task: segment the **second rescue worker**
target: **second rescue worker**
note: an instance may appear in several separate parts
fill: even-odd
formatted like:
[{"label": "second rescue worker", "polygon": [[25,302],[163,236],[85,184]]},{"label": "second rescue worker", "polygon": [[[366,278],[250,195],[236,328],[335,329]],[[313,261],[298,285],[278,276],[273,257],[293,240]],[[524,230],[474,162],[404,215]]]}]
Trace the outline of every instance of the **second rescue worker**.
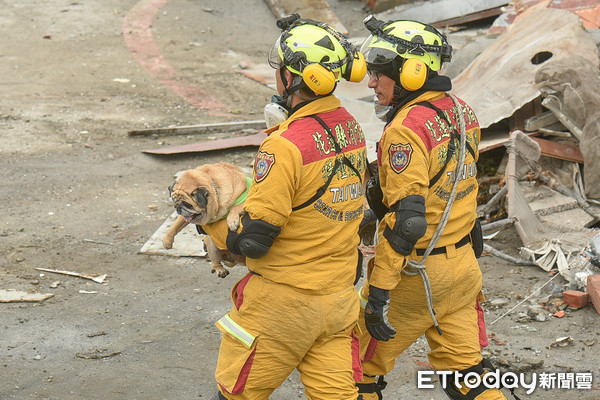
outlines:
[{"label": "second rescue worker", "polygon": [[[365,400],[382,399],[383,375],[391,371],[398,356],[422,335],[426,336],[430,349],[428,357],[434,369],[440,371],[473,372],[481,376],[488,366],[482,358],[480,344],[480,325],[477,300],[482,287],[482,277],[474,249],[482,244],[480,235],[471,232],[476,222],[477,191],[476,168],[480,130],[476,116],[468,105],[451,94],[451,80],[437,73],[442,63],[450,60],[452,48],[441,33],[431,26],[414,21],[379,21],[372,17],[365,20],[365,24],[372,34],[365,41],[362,48],[370,75],[369,87],[374,89],[377,99],[376,111],[387,123],[378,145],[378,173],[380,184],[368,185],[367,197],[380,222],[375,256],[369,261],[368,278],[360,293],[365,310],[361,315],[361,325],[366,326],[360,339],[364,378],[358,385]],[[465,385],[448,384],[444,389],[450,398],[456,400],[497,400],[506,398],[498,389],[488,389],[484,384],[470,389]]]},{"label": "second rescue worker", "polygon": [[366,74],[365,58],[340,34],[326,24],[293,16],[277,21],[282,33],[271,50],[269,61],[275,72],[280,101],[265,110],[269,135],[260,146],[254,165],[253,181],[244,206],[241,231],[228,235],[227,246],[232,252],[245,255],[250,273],[238,282],[232,290],[233,308],[216,324],[223,333],[216,372],[219,399],[267,400],[272,392],[281,385],[294,369],[298,370],[308,398],[315,400],[354,400],[360,397],[354,381],[361,378],[358,341],[353,331],[357,324],[360,307],[354,284],[360,261],[357,248],[359,240],[358,229],[363,213],[362,181],[366,167],[365,137],[357,121],[343,108],[333,92],[339,79],[360,82]]}]

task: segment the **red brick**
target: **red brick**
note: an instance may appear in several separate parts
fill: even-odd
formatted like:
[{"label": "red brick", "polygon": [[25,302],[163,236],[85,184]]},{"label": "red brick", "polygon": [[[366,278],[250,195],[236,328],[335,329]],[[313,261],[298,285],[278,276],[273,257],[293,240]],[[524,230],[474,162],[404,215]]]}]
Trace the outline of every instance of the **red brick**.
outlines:
[{"label": "red brick", "polygon": [[578,308],[578,309],[587,306],[589,299],[589,294],[585,292],[574,290],[567,290],[562,293],[562,296],[565,303],[566,304],[571,307]]},{"label": "red brick", "polygon": [[600,313],[600,275],[589,275],[587,279],[587,292],[592,303],[599,315]]}]

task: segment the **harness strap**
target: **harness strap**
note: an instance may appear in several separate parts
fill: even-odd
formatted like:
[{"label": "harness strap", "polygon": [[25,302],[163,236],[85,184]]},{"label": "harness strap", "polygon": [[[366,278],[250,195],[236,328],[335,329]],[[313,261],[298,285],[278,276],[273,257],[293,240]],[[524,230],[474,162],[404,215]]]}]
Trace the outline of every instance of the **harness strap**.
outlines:
[{"label": "harness strap", "polygon": [[296,211],[300,209],[304,208],[311,204],[323,195],[328,187],[335,174],[341,163],[336,158],[332,171],[324,185],[320,187],[312,197],[300,205],[292,208],[292,211]]},{"label": "harness strap", "polygon": [[[324,129],[333,143],[336,154],[336,158],[334,165],[324,185],[320,187],[312,197],[303,203],[297,206],[292,208],[292,211],[296,211],[306,207],[311,204],[323,195],[329,186],[335,174],[342,163],[348,167],[357,175],[362,185],[362,179],[357,169],[345,155],[332,133],[331,130],[323,120],[318,115],[311,115],[310,117],[316,120]],[[338,154],[342,154],[342,162],[337,157]]]}]

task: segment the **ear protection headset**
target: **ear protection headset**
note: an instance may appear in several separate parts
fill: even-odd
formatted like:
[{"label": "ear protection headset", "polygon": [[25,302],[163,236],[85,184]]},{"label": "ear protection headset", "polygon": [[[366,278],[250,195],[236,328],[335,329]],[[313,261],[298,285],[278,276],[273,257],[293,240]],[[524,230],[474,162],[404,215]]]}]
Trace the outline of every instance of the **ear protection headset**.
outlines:
[{"label": "ear protection headset", "polygon": [[[424,29],[437,35],[441,41],[441,45],[414,43],[387,33],[383,29],[392,22],[386,22],[378,20],[372,15],[368,15],[363,22],[368,30],[379,38],[396,45],[400,48],[404,48],[406,52],[422,55],[426,52],[434,52],[440,54],[440,64],[451,61],[452,55],[452,46],[447,42],[447,37],[432,26],[415,21],[423,25]],[[421,88],[425,84],[428,74],[429,67],[424,61],[417,58],[404,58],[400,56],[403,60],[400,66],[399,75],[400,84],[406,89],[410,91],[415,91]]]},{"label": "ear protection headset", "polygon": [[[285,64],[300,72],[303,83],[317,95],[326,95],[331,93],[335,88],[340,72],[345,80],[352,82],[360,82],[366,74],[367,66],[363,55],[341,34],[333,29],[327,24],[308,19],[301,19],[299,14],[295,13],[277,21],[277,25],[282,31],[280,44]],[[329,62],[325,61],[315,62],[308,62],[305,52],[299,51],[294,52],[288,45],[285,40],[291,36],[290,29],[306,24],[319,27],[334,37],[346,51],[346,56],[336,61]],[[292,91],[297,90],[298,86],[289,90]]]},{"label": "ear protection headset", "polygon": [[400,72],[400,84],[406,89],[410,91],[415,91],[421,88],[424,84],[427,78],[428,73],[427,66],[423,61],[415,58],[407,59],[403,62]]}]

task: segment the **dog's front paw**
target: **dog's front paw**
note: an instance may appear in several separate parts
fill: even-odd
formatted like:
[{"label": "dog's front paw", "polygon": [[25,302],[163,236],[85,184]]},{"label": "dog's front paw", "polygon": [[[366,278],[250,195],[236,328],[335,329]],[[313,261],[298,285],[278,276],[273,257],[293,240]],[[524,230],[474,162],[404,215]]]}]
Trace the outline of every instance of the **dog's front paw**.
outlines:
[{"label": "dog's front paw", "polygon": [[216,272],[219,278],[225,278],[228,274],[229,276],[229,271],[225,269],[222,265],[218,265],[220,266],[213,266],[212,271],[210,272],[214,273]]},{"label": "dog's front paw", "polygon": [[237,231],[240,225],[240,219],[239,215],[235,215],[229,214],[227,217],[227,224],[229,228],[229,230],[233,231]]},{"label": "dog's front paw", "polygon": [[163,245],[165,249],[172,249],[174,240],[174,238],[170,237],[164,237],[162,240]]}]

